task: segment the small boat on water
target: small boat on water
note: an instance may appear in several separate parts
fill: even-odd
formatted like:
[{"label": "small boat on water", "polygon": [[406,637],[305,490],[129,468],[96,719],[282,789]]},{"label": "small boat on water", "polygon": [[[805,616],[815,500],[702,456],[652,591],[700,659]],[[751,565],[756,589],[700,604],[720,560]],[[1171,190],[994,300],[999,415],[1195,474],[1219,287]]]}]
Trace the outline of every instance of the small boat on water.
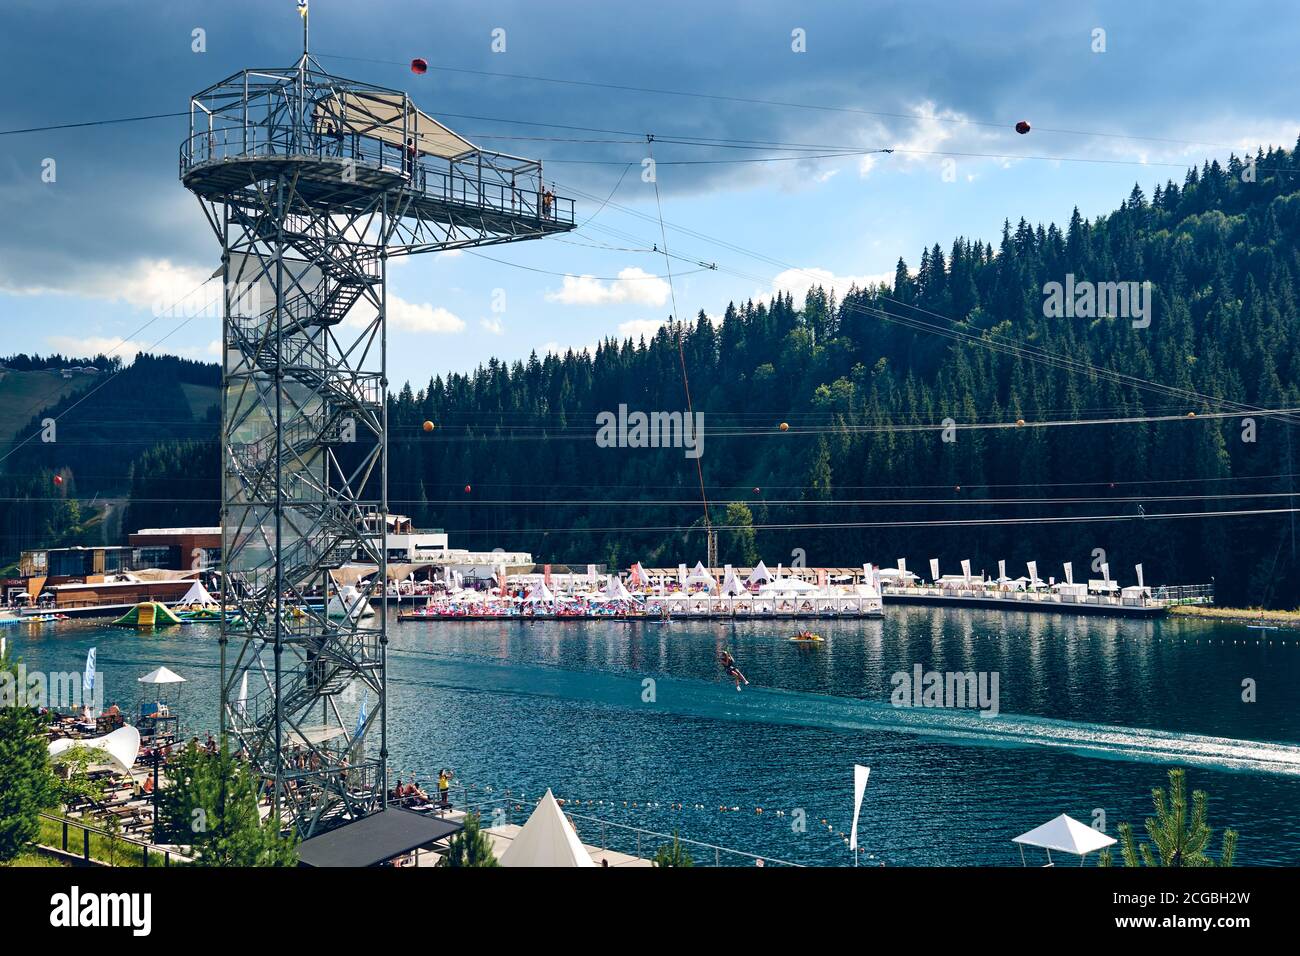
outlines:
[{"label": "small boat on water", "polygon": [[824,639],[818,634],[806,630],[798,633],[789,639],[790,642],[799,643],[823,643]]}]

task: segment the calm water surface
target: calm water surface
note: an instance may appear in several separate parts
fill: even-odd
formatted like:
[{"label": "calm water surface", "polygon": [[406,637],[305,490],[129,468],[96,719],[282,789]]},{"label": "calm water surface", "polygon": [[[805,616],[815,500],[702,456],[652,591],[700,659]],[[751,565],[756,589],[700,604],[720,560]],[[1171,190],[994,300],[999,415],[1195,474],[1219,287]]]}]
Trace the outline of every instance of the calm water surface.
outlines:
[{"label": "calm water surface", "polygon": [[[500,803],[514,810],[549,786],[576,812],[802,863],[850,865],[844,838],[852,812],[852,764],[873,768],[859,828],[865,861],[899,865],[1018,865],[1010,838],[1064,811],[1087,823],[1104,811],[1110,833],[1125,819],[1141,826],[1168,766],[1187,766],[1191,785],[1210,792],[1210,825],[1240,829],[1238,863],[1300,865],[1300,635],[1201,621],[1144,622],[993,611],[890,607],[883,622],[817,622],[823,646],[791,645],[787,623],[396,623],[390,627],[390,746],[394,768],[428,782],[442,765],[455,767],[462,781],[513,795]],[[95,645],[108,701],[134,702],[137,676],[164,662],[187,678],[181,709],[192,728],[216,727],[216,628],[197,624],[149,635],[79,621],[5,629],[30,669],[79,670]],[[997,672],[1000,715],[988,720],[969,710],[891,707],[891,675],[918,664],[926,670]],[[739,694],[720,672],[715,655],[729,647],[752,684]],[[1255,681],[1257,701],[1242,702],[1245,679]],[[803,833],[791,825],[800,809],[809,823]]]}]

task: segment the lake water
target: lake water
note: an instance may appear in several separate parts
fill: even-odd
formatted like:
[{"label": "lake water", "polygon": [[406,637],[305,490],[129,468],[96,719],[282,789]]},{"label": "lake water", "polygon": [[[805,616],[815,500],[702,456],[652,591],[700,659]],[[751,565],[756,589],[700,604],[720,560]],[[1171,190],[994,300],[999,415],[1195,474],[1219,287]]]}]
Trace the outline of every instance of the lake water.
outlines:
[{"label": "lake water", "polygon": [[[393,768],[428,785],[441,766],[455,767],[460,779],[522,808],[549,786],[573,812],[801,863],[852,865],[844,839],[852,814],[852,764],[872,767],[860,822],[861,862],[894,865],[1019,865],[1012,837],[1064,812],[1089,824],[1100,811],[1112,835],[1122,820],[1140,824],[1152,811],[1150,790],[1166,783],[1165,767],[1186,766],[1191,787],[1208,790],[1211,827],[1239,829],[1238,863],[1300,865],[1300,636],[1186,619],[1157,622],[893,606],[880,621],[817,621],[824,645],[791,645],[792,624],[684,622],[662,625],[601,622],[392,623],[389,736]],[[217,630],[198,624],[145,635],[89,621],[7,628],[7,637],[32,670],[81,670],[88,647],[96,646],[108,702],[134,703],[136,678],[161,663],[189,678],[180,705],[191,729],[216,728]],[[986,719],[973,710],[893,707],[891,674],[923,670],[997,673],[1000,714]],[[715,660],[730,647],[751,684],[738,694]],[[1254,680],[1256,701],[1243,702],[1243,680]]]}]

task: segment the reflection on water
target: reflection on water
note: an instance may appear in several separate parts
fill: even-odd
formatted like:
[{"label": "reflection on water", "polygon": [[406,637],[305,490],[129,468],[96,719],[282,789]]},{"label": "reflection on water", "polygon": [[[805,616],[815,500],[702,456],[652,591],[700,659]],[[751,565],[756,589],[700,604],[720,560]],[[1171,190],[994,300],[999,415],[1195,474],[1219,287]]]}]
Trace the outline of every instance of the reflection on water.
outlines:
[{"label": "reflection on water", "polygon": [[[1289,811],[1300,795],[1300,719],[1297,715],[1300,641],[1287,634],[1198,621],[1151,622],[927,608],[889,608],[883,621],[817,622],[825,644],[804,647],[787,642],[792,626],[769,623],[393,623],[390,662],[390,742],[395,768],[428,780],[442,765],[522,806],[548,785],[589,814],[803,862],[850,863],[841,836],[851,814],[851,764],[873,766],[860,832],[865,851],[891,864],[1012,864],[1020,859],[1008,839],[1063,811],[1087,822],[1104,810],[1111,833],[1120,820],[1139,822],[1150,813],[1150,788],[1164,783],[1164,765],[1188,765],[1193,786],[1209,790],[1211,824],[1242,829],[1238,860],[1244,863],[1300,862],[1300,828]],[[160,662],[190,678],[183,707],[199,727],[215,725],[216,651],[214,630],[200,624],[150,637],[79,621],[10,635],[31,667],[78,670],[88,647],[96,644],[110,699],[134,700],[134,679]],[[997,672],[1001,715],[989,721],[970,711],[893,708],[890,675],[920,664],[925,670]],[[730,647],[752,684],[738,695],[715,662],[720,649]],[[1257,683],[1257,703],[1242,702],[1242,681]],[[806,832],[792,827],[797,809],[806,814]]]}]

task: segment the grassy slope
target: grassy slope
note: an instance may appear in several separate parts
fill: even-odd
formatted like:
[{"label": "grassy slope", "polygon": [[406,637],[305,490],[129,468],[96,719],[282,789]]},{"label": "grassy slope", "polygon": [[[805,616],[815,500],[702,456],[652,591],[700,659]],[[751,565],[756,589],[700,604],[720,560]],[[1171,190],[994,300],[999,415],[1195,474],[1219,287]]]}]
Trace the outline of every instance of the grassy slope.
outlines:
[{"label": "grassy slope", "polygon": [[33,416],[71,394],[91,387],[102,378],[98,375],[76,374],[70,379],[63,379],[58,371],[4,371],[0,376],[0,449],[6,449],[18,431],[30,421]]},{"label": "grassy slope", "polygon": [[216,387],[187,383],[181,383],[180,387],[183,392],[193,414],[196,419],[202,420],[211,407],[218,404],[221,396],[220,389]]}]

